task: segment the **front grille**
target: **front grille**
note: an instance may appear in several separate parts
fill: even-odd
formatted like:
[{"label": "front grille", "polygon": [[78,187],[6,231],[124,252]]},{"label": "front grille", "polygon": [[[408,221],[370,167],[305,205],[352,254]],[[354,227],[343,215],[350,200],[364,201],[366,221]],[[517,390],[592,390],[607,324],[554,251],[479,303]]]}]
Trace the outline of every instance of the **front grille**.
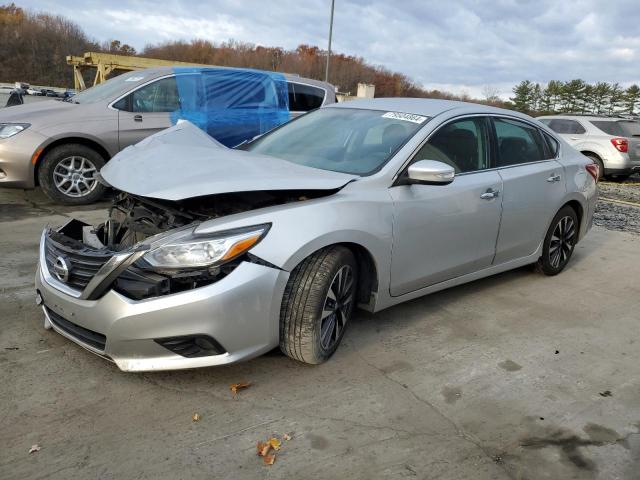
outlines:
[{"label": "front grille", "polygon": [[48,308],[46,309],[49,319],[52,324],[78,340],[97,349],[104,351],[106,343],[106,336],[94,331],[87,329],[65,319]]},{"label": "front grille", "polygon": [[58,232],[52,232],[45,238],[45,258],[47,267],[51,275],[57,278],[55,274],[54,265],[58,257],[62,257],[68,265],[69,269],[69,277],[66,284],[81,291],[86,287],[89,282],[106,262],[111,258],[112,253],[89,248],[84,245],[80,242],[74,240]]}]

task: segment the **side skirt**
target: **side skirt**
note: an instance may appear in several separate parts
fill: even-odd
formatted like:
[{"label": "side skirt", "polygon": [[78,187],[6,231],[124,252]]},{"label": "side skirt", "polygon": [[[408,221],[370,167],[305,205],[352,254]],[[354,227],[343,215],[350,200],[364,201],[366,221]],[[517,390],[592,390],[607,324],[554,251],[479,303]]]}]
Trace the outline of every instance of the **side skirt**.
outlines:
[{"label": "side skirt", "polygon": [[401,303],[449,288],[514,269],[537,262],[542,252],[542,244],[541,244],[532,255],[514,260],[498,265],[488,267],[482,270],[451,279],[396,297],[393,297],[387,294],[384,298],[378,296],[373,311],[376,312]]}]

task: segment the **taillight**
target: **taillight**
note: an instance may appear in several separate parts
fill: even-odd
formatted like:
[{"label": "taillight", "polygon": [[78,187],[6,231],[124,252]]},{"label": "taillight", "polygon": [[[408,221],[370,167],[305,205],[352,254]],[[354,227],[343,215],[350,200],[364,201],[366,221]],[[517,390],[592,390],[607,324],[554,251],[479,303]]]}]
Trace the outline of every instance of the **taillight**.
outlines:
[{"label": "taillight", "polygon": [[625,138],[620,138],[616,137],[611,139],[611,142],[615,148],[619,151],[624,153],[628,152],[628,140]]},{"label": "taillight", "polygon": [[595,163],[591,163],[591,164],[584,165],[588,173],[593,177],[596,182],[598,181],[599,173],[599,165]]}]

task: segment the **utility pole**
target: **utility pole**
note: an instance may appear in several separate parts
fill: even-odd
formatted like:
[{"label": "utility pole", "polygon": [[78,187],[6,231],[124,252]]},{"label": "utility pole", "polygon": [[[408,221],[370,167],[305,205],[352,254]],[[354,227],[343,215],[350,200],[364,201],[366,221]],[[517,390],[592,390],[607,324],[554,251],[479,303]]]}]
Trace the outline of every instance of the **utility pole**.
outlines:
[{"label": "utility pole", "polygon": [[331,0],[331,4],[330,25],[329,31],[328,50],[326,62],[325,78],[325,82],[328,82],[329,74],[329,66],[331,53],[332,33],[335,0]]}]

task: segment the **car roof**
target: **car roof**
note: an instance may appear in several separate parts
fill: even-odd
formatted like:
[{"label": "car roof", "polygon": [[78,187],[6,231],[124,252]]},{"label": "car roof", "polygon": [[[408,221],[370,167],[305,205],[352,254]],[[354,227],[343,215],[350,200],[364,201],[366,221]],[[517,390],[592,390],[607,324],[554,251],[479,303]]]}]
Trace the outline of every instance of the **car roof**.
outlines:
[{"label": "car roof", "polygon": [[261,72],[270,73],[282,74],[287,81],[303,83],[317,86],[325,89],[334,90],[334,87],[329,83],[300,76],[295,74],[267,71],[267,70],[252,69],[218,66],[195,66],[191,67],[187,66],[179,66],[175,67],[167,66],[155,67],[137,71],[138,72],[145,75],[145,79],[147,80],[174,73],[174,68],[192,68],[195,70],[212,68],[230,70],[253,70]]},{"label": "car roof", "polygon": [[592,115],[575,115],[568,114],[564,115],[548,115],[536,117],[536,118],[541,119],[566,119],[577,120],[581,119],[591,121],[589,120],[604,121],[621,121],[630,120],[625,118],[619,117],[615,117]]},{"label": "car roof", "polygon": [[475,103],[438,99],[399,97],[387,98],[359,99],[346,102],[328,105],[322,108],[354,108],[385,111],[394,111],[432,117],[447,111],[456,109],[463,110],[475,113],[500,113],[530,119],[528,116],[511,110],[503,109]]}]

